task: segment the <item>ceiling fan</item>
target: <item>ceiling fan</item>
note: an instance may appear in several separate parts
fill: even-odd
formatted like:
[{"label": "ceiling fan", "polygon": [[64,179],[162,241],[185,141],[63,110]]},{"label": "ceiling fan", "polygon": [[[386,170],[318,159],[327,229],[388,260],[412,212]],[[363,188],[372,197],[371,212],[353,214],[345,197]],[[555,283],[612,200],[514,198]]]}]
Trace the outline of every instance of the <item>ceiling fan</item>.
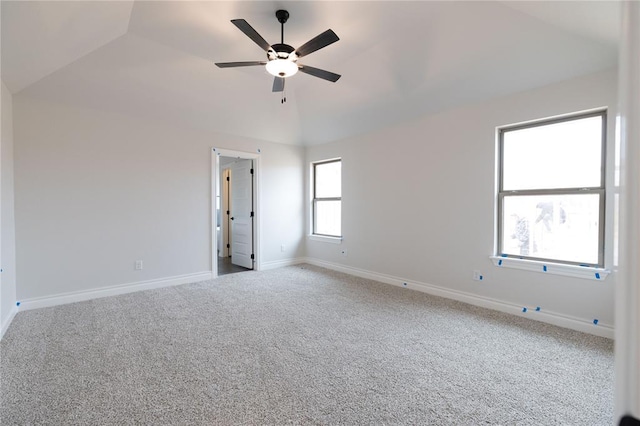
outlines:
[{"label": "ceiling fan", "polygon": [[284,25],[290,16],[287,10],[278,10],[275,15],[281,26],[281,43],[270,45],[245,19],[234,19],[230,21],[267,53],[267,61],[256,61],[234,62],[216,63],[217,67],[224,68],[265,65],[268,73],[274,75],[273,92],[284,92],[285,78],[295,75],[298,71],[335,83],[341,76],[335,73],[301,64],[297,62],[298,59],[325,47],[339,40],[338,36],[330,29],[322,33],[296,49],[284,43]]}]

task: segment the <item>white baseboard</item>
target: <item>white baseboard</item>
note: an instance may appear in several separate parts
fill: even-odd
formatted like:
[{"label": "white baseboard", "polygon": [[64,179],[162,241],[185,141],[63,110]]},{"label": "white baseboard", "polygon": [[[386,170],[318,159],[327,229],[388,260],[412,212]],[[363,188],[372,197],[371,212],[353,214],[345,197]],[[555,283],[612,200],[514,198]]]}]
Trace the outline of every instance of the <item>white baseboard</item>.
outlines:
[{"label": "white baseboard", "polygon": [[262,262],[260,266],[260,270],[264,271],[265,270],[269,270],[278,268],[282,267],[295,265],[308,262],[306,258],[289,258],[291,259],[286,259],[275,261],[266,262]]},{"label": "white baseboard", "polygon": [[9,327],[18,312],[18,309],[16,305],[14,305],[5,321],[2,324],[0,330],[0,341],[1,341],[5,333]]},{"label": "white baseboard", "polygon": [[[294,258],[261,263],[260,270],[268,270],[305,263],[396,286],[411,289],[429,294],[446,298],[555,325],[607,338],[614,339],[614,329],[611,325],[600,323],[596,325],[587,320],[547,311],[536,312],[534,306],[523,314],[522,306],[499,300],[419,282],[412,281],[389,275],[338,264],[313,258]],[[2,325],[0,336],[0,340],[19,310],[27,310],[47,307],[146,290],[204,281],[212,279],[212,271],[198,273],[132,283],[84,291],[66,293],[44,297],[22,300],[18,308],[14,306],[8,318]]]},{"label": "white baseboard", "polygon": [[523,306],[495,299],[483,297],[470,293],[445,288],[425,283],[416,282],[389,275],[374,272],[307,257],[305,262],[313,265],[396,286],[415,290],[429,294],[459,301],[473,305],[511,314],[594,335],[614,339],[614,329],[611,325],[599,323],[595,325],[587,320],[547,311],[535,311],[535,307],[528,308],[526,313],[522,312]]},{"label": "white baseboard", "polygon": [[212,279],[212,271],[205,271],[205,272],[169,277],[160,279],[143,281],[82,291],[59,294],[55,295],[22,300],[20,301],[19,310],[27,310],[48,307],[106,297],[130,293],[140,291],[198,282]]}]

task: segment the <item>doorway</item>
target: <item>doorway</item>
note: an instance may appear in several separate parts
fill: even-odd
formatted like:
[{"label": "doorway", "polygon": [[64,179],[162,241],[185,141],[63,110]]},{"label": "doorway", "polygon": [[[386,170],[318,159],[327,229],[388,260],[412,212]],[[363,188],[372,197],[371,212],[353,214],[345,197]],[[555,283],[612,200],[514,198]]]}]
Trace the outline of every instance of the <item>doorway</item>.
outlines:
[{"label": "doorway", "polygon": [[255,154],[212,148],[212,199],[213,203],[212,240],[212,271],[214,277],[234,273],[244,272],[258,269],[258,225],[257,221],[258,211],[258,172],[259,156]]}]

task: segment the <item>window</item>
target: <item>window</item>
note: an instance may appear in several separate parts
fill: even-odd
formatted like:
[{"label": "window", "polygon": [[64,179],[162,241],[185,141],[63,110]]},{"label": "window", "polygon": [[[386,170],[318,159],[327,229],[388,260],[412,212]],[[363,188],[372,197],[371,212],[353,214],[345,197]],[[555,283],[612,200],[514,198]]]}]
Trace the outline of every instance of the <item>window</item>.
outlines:
[{"label": "window", "polygon": [[313,234],[318,235],[334,237],[341,237],[341,159],[313,163]]},{"label": "window", "polygon": [[498,208],[498,253],[504,256],[586,266],[604,267],[605,158],[606,110],[530,124],[508,127],[499,130],[499,146],[500,158]]}]

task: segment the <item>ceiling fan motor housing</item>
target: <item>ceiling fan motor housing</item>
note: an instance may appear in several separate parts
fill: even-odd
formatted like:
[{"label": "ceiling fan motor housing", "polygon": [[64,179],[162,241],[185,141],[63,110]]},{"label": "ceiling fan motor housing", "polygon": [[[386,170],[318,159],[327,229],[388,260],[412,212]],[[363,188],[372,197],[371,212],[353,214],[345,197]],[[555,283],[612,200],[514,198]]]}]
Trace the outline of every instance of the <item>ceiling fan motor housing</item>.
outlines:
[{"label": "ceiling fan motor housing", "polygon": [[295,54],[295,50],[292,46],[285,44],[280,43],[276,44],[273,44],[267,52],[267,56],[269,60],[280,59],[287,59],[293,61],[297,61],[297,55]]}]

